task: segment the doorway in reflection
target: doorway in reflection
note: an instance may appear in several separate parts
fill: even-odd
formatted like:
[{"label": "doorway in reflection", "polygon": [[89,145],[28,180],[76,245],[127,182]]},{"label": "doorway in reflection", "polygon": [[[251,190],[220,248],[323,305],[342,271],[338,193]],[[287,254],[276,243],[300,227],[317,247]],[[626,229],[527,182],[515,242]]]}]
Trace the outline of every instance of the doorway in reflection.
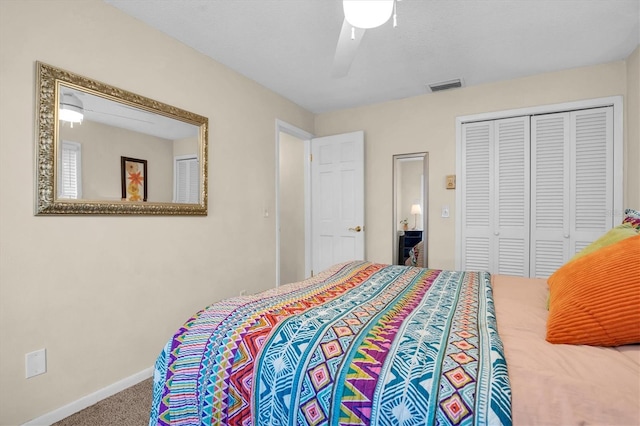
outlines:
[{"label": "doorway in reflection", "polygon": [[393,155],[393,232],[392,243],[394,264],[409,265],[423,267],[427,267],[428,261],[428,153],[423,152]]}]

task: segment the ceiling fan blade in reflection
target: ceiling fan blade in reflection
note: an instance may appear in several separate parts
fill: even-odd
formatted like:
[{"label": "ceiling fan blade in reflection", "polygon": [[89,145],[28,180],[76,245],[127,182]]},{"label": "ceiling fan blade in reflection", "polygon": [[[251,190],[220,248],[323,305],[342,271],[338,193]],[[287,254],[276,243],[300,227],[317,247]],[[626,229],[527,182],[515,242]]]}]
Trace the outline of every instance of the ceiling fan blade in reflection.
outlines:
[{"label": "ceiling fan blade in reflection", "polygon": [[[121,114],[121,113],[106,112],[94,110],[86,109],[87,112],[92,112],[92,113],[105,115],[120,119],[135,121],[142,123],[154,124],[154,121],[150,120],[143,119],[137,118],[134,116]],[[144,111],[135,110],[135,109],[124,106],[122,108],[128,108],[138,112],[138,115],[140,115],[140,112],[145,113]],[[150,116],[152,114],[146,113]]]},{"label": "ceiling fan blade in reflection", "polygon": [[364,35],[365,30],[360,28],[355,28],[345,20],[344,20],[336,48],[333,66],[331,74],[333,78],[338,78],[345,77],[348,73],[357,51],[359,45]]}]

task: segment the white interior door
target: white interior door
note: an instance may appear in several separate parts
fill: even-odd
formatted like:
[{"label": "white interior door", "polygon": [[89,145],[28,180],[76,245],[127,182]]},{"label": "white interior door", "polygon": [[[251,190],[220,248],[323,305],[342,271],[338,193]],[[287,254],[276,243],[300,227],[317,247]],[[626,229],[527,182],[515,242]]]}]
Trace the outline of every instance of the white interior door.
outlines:
[{"label": "white interior door", "polygon": [[312,273],[317,273],[335,264],[352,260],[363,260],[365,239],[364,224],[364,132],[356,132],[311,139],[312,158],[311,167],[311,209]]}]

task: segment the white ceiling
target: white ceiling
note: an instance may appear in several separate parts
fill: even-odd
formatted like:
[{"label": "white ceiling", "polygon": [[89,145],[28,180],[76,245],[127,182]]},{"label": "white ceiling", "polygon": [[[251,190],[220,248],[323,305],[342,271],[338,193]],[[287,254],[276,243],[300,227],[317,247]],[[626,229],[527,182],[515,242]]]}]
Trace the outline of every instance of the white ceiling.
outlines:
[{"label": "white ceiling", "polygon": [[521,77],[541,73],[625,59],[640,42],[640,0],[404,0],[397,3],[397,29],[389,22],[381,27],[366,31],[348,75],[340,80],[331,77],[334,52],[344,17],[341,0],[103,0],[110,4],[244,75],[314,113],[318,113],[430,93],[427,84],[459,78],[468,86]]}]

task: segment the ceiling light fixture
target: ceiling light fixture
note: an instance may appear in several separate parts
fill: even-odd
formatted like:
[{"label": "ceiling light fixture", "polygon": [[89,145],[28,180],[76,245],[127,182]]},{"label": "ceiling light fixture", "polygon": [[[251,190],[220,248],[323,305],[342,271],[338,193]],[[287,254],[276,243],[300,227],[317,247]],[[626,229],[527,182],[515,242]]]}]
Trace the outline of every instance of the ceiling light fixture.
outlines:
[{"label": "ceiling light fixture", "polygon": [[72,127],[74,123],[82,123],[83,117],[83,105],[81,100],[74,94],[63,94],[62,99],[60,103],[59,115],[59,119],[63,121],[70,122]]},{"label": "ceiling light fixture", "polygon": [[[343,0],[343,6],[345,17],[348,23],[357,28],[366,29],[375,28],[380,26],[387,22],[392,15],[394,11],[395,0]],[[395,16],[394,18],[394,27],[395,25]]]}]

